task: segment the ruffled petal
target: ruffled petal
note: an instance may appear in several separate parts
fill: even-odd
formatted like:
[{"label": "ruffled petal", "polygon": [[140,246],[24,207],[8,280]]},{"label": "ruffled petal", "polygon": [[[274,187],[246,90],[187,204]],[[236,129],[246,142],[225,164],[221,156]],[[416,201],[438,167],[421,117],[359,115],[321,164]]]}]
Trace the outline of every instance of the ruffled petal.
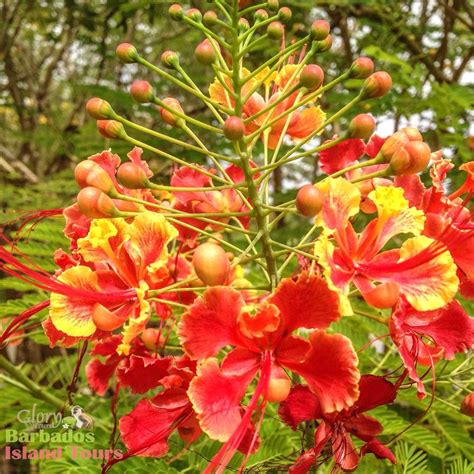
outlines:
[{"label": "ruffled petal", "polygon": [[365,146],[363,141],[358,139],[347,139],[335,145],[320,152],[319,157],[319,166],[322,172],[326,174],[331,174],[336,172],[353,164],[364,154]]},{"label": "ruffled petal", "polygon": [[396,386],[387,380],[385,378],[373,375],[362,375],[359,384],[359,389],[360,393],[359,398],[356,403],[354,409],[355,412],[360,413],[368,411],[380,406],[391,403],[395,400],[397,393]]},{"label": "ruffled petal", "polygon": [[288,128],[287,133],[292,139],[301,139],[305,138],[316,131],[324,121],[326,114],[318,107],[309,107],[298,113],[296,120],[294,120]]},{"label": "ruffled petal", "polygon": [[379,459],[387,459],[393,464],[397,464],[396,458],[392,451],[378,440],[374,439],[364,445],[361,449],[361,456],[367,455],[365,454],[370,453],[375,455]]},{"label": "ruffled petal", "polygon": [[97,359],[93,359],[86,365],[86,377],[89,385],[97,395],[101,396],[105,394],[109,386],[110,381],[120,360],[113,359],[102,362]]},{"label": "ruffled petal", "polygon": [[303,385],[295,385],[292,389],[287,399],[281,403],[278,412],[282,420],[294,430],[296,430],[298,425],[303,422],[322,418],[322,413],[318,398],[314,395],[308,387]]}]

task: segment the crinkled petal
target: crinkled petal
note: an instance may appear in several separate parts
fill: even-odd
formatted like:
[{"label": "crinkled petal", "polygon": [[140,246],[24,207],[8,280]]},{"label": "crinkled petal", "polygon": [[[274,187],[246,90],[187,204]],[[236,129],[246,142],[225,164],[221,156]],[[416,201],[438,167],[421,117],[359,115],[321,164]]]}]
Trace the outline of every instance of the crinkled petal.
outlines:
[{"label": "crinkled petal", "polygon": [[310,107],[303,110],[297,115],[297,119],[293,121],[288,128],[287,133],[292,139],[303,139],[315,132],[321,125],[324,121],[325,117],[325,113],[318,107]]},{"label": "crinkled petal", "polygon": [[119,361],[120,360],[114,359],[103,362],[97,359],[93,359],[86,365],[86,376],[89,386],[100,396],[104,395],[108,389],[110,380],[114,373]]},{"label": "crinkled petal", "polygon": [[358,413],[366,412],[377,407],[391,403],[395,400],[397,393],[396,386],[384,378],[379,376],[371,375],[362,375],[359,384],[359,389],[360,393],[359,398],[356,403],[354,409]]},{"label": "crinkled petal", "polygon": [[298,425],[303,422],[322,418],[322,413],[318,399],[307,386],[301,385],[295,385],[292,389],[287,399],[281,403],[278,412],[283,421],[294,430],[296,430]]},{"label": "crinkled petal", "polygon": [[391,450],[377,439],[373,439],[364,445],[361,449],[361,456],[367,455],[365,454],[370,453],[375,455],[379,459],[387,459],[393,464],[397,463],[395,456]]},{"label": "crinkled petal", "polygon": [[331,174],[336,172],[353,164],[364,154],[365,146],[363,141],[358,139],[347,139],[331,147],[321,151],[319,155],[319,168],[326,174]]}]

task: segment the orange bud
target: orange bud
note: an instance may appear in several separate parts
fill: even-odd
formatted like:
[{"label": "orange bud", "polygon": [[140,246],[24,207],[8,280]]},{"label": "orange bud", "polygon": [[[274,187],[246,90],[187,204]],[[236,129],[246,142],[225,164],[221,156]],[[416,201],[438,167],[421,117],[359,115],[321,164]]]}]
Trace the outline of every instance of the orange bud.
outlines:
[{"label": "orange bud", "polygon": [[404,145],[405,146],[394,154],[390,161],[390,171],[396,175],[410,175],[418,173],[426,169],[429,163],[431,156],[431,152],[430,148],[426,143],[418,141],[411,141]]},{"label": "orange bud", "polygon": [[191,8],[187,10],[186,15],[189,18],[197,22],[201,22],[202,20],[202,13],[196,8]]},{"label": "orange bud", "polygon": [[134,99],[138,102],[143,103],[148,103],[152,101],[154,97],[154,91],[152,85],[148,81],[140,80],[135,80],[132,84],[130,89],[130,93]]},{"label": "orange bud", "polygon": [[183,7],[179,4],[174,4],[169,7],[168,12],[168,13],[173,20],[178,21],[182,20],[184,16],[184,14]]},{"label": "orange bud", "polygon": [[149,351],[156,352],[159,348],[164,343],[164,339],[161,334],[160,331],[154,328],[146,328],[142,333],[141,337],[142,341],[145,346]]},{"label": "orange bud", "polygon": [[466,396],[462,401],[460,411],[464,414],[468,416],[474,417],[474,392],[472,392]]},{"label": "orange bud", "polygon": [[292,16],[292,11],[287,7],[282,7],[278,12],[278,18],[284,23],[285,23],[289,22]]},{"label": "orange bud", "polygon": [[399,130],[402,132],[406,135],[409,141],[423,141],[423,138],[420,132],[417,128],[411,127],[406,127]]},{"label": "orange bud", "polygon": [[379,71],[372,74],[365,80],[362,91],[362,95],[364,99],[375,98],[382,97],[388,93],[392,86],[392,81],[391,77],[387,72],[383,71]]},{"label": "orange bud", "polygon": [[373,73],[374,69],[374,63],[370,58],[366,57],[358,57],[352,64],[350,70],[350,77],[361,79],[365,79],[369,77]]},{"label": "orange bud", "polygon": [[[162,106],[160,108],[160,114],[163,121],[168,124],[172,126],[179,126],[183,119],[180,118]],[[169,108],[179,113],[184,114],[184,112],[180,104],[179,100],[171,97],[163,99],[163,103]]]},{"label": "orange bud", "polygon": [[225,121],[223,129],[225,137],[229,140],[233,141],[237,141],[243,138],[245,131],[245,125],[242,119],[236,116],[230,116]]},{"label": "orange bud", "polygon": [[314,52],[324,52],[329,50],[332,46],[333,41],[332,36],[333,35],[328,35],[326,38],[320,41],[317,41],[314,43],[316,47]]},{"label": "orange bud", "polygon": [[348,133],[349,138],[356,138],[364,140],[368,139],[374,132],[376,125],[375,119],[369,114],[359,114],[352,119],[349,126]]},{"label": "orange bud", "polygon": [[84,160],[77,165],[74,172],[76,181],[81,188],[91,186],[99,189],[105,193],[108,194],[115,189],[114,183],[108,173],[97,163],[91,160]]},{"label": "orange bud", "polygon": [[258,9],[254,14],[254,18],[256,22],[261,22],[267,20],[269,17],[269,15],[267,11],[263,9]]},{"label": "orange bud", "polygon": [[301,187],[297,193],[296,200],[296,207],[299,212],[304,216],[309,217],[313,217],[317,215],[321,210],[323,205],[323,196],[320,190],[311,184],[307,184]]},{"label": "orange bud", "polygon": [[378,285],[366,292],[362,293],[363,298],[369,305],[379,309],[390,308],[394,306],[397,302],[399,298],[400,292],[399,286],[392,282],[386,282]]},{"label": "orange bud", "polygon": [[146,188],[148,184],[148,179],[144,170],[139,166],[134,163],[130,162],[126,162],[121,165],[118,169],[117,174],[117,178],[120,183],[124,186],[129,189],[139,189]]},{"label": "orange bud", "polygon": [[196,275],[202,280],[205,285],[212,286],[221,285],[225,284],[230,268],[228,258],[225,251],[218,245],[208,242],[197,247],[193,256],[193,264]]},{"label": "orange bud", "polygon": [[311,35],[312,36],[314,40],[319,41],[326,39],[330,32],[330,24],[325,20],[317,20],[312,23],[310,31]]},{"label": "orange bud", "polygon": [[270,23],[267,28],[267,33],[269,38],[274,40],[281,39],[284,33],[284,26],[281,22],[277,21],[273,21],[275,22]]},{"label": "orange bud", "polygon": [[113,110],[109,103],[102,99],[94,97],[94,98],[89,99],[86,105],[86,109],[88,113],[92,118],[99,119],[108,119],[113,117]]},{"label": "orange bud", "polygon": [[210,10],[206,12],[203,17],[203,22],[206,26],[211,27],[215,25],[217,23],[218,17],[215,11]]},{"label": "orange bud", "polygon": [[291,381],[283,369],[278,366],[273,366],[271,372],[267,395],[267,401],[272,402],[280,403],[287,399],[291,390],[292,383]]},{"label": "orange bud", "polygon": [[120,217],[120,211],[115,206],[111,198],[104,193],[100,189],[93,187],[85,187],[77,194],[77,203],[82,214],[90,218]]},{"label": "orange bud", "polygon": [[278,10],[279,6],[279,1],[277,0],[268,0],[267,3],[268,7],[271,11],[275,11]]},{"label": "orange bud", "polygon": [[313,64],[305,66],[302,70],[299,78],[301,86],[306,88],[310,90],[314,90],[318,88],[322,85],[324,78],[324,72],[320,66]]},{"label": "orange bud", "polygon": [[171,69],[175,69],[179,64],[179,57],[177,53],[173,51],[167,50],[162,53],[161,57],[161,61],[164,66]]},{"label": "orange bud", "polygon": [[121,123],[114,120],[97,120],[96,124],[99,132],[105,137],[111,139],[124,139],[128,137],[123,126]]},{"label": "orange bud", "polygon": [[117,56],[122,62],[127,63],[135,63],[139,59],[139,55],[136,49],[132,44],[128,43],[122,43],[117,46],[116,51]]},{"label": "orange bud", "polygon": [[208,65],[213,64],[216,60],[217,56],[215,51],[212,45],[208,39],[204,39],[196,48],[195,51],[195,55],[197,59],[201,64]]},{"label": "orange bud", "polygon": [[250,25],[247,19],[245,18],[240,18],[239,22],[238,23],[238,30],[241,34],[242,33],[249,30],[250,29]]}]

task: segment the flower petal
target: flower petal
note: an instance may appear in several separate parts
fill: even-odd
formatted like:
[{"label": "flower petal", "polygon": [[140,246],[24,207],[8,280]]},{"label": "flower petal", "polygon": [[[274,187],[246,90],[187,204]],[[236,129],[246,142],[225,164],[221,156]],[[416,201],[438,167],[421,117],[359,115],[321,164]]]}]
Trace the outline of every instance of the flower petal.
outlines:
[{"label": "flower petal", "polygon": [[111,379],[120,360],[116,358],[102,362],[97,359],[93,359],[86,365],[86,376],[89,386],[95,391],[97,395],[101,396],[105,394],[109,386],[110,379]]},{"label": "flower petal", "polygon": [[294,430],[296,430],[298,425],[304,421],[314,420],[322,418],[322,413],[318,398],[314,395],[308,387],[303,385],[295,385],[292,389],[287,399],[281,403],[278,412],[283,421]]},{"label": "flower petal", "polygon": [[380,406],[391,403],[395,400],[397,393],[396,386],[382,377],[373,375],[362,375],[359,384],[360,395],[355,405],[354,411],[360,413],[368,411]]},{"label": "flower petal", "polygon": [[293,120],[288,128],[287,133],[291,138],[296,139],[298,138],[303,139],[315,132],[321,125],[324,121],[326,115],[321,109],[320,107],[309,107],[298,113],[295,120]]},{"label": "flower petal", "polygon": [[331,147],[324,150],[319,153],[319,166],[322,172],[326,174],[331,174],[336,172],[353,164],[364,154],[365,146],[363,141],[358,139],[347,139]]}]

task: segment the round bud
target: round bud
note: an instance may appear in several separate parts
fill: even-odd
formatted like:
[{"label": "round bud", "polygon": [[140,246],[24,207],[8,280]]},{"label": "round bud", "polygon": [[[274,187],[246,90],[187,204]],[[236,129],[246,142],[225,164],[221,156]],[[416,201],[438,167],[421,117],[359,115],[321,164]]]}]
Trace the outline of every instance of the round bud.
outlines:
[{"label": "round bud", "polygon": [[333,41],[332,36],[333,35],[328,35],[325,39],[320,41],[316,41],[314,44],[314,51],[318,53],[328,51],[332,46]]},{"label": "round bud", "polygon": [[223,129],[225,137],[229,140],[233,141],[237,141],[243,138],[245,133],[245,125],[242,119],[236,116],[231,116],[225,121]]},{"label": "round bud", "polygon": [[250,25],[247,19],[243,18],[241,18],[238,23],[238,29],[239,33],[242,33],[247,31],[250,29]]},{"label": "round bud", "polygon": [[291,20],[292,14],[292,12],[290,8],[286,7],[283,7],[279,9],[278,13],[278,17],[283,23],[287,23]]},{"label": "round bud", "polygon": [[113,115],[113,110],[109,103],[103,99],[97,98],[92,98],[87,101],[86,109],[89,115],[95,119],[110,119]]},{"label": "round bud", "polygon": [[406,127],[399,130],[402,132],[406,135],[409,141],[423,141],[423,138],[420,132],[417,128],[413,127]]},{"label": "round bud", "polygon": [[148,183],[148,179],[144,169],[134,163],[130,162],[121,164],[117,171],[117,178],[120,183],[124,186],[129,189],[142,189],[147,187]]},{"label": "round bud", "polygon": [[96,303],[93,308],[92,313],[92,319],[96,327],[100,330],[109,332],[121,327],[124,322],[124,318],[119,317],[114,313],[99,303]]},{"label": "round bud", "polygon": [[283,369],[277,366],[274,366],[271,371],[267,395],[267,401],[271,402],[280,403],[287,399],[291,390],[291,381]]},{"label": "round bud", "polygon": [[206,12],[203,17],[203,22],[206,26],[211,27],[216,25],[218,18],[218,17],[215,11],[210,10]]},{"label": "round bud", "polygon": [[139,55],[136,49],[132,44],[128,43],[122,43],[117,46],[116,51],[116,55],[122,62],[127,63],[135,63],[139,59]]},{"label": "round bud", "polygon": [[267,4],[269,9],[272,11],[277,11],[279,7],[279,1],[277,0],[268,0]]},{"label": "round bud", "polygon": [[176,21],[180,21],[183,19],[184,15],[183,7],[179,4],[174,4],[169,7],[168,12],[171,18]]},{"label": "round bud", "polygon": [[114,183],[108,173],[97,163],[91,160],[84,160],[77,165],[74,172],[76,183],[82,188],[90,186],[97,188],[107,194],[108,194],[115,189]]},{"label": "round bud", "polygon": [[362,95],[365,99],[382,97],[388,93],[392,85],[392,81],[391,77],[387,72],[383,71],[379,71],[370,75],[365,81],[363,85],[362,91]]},{"label": "round bud", "polygon": [[153,328],[146,328],[142,333],[141,338],[143,343],[148,350],[155,353],[164,342],[164,338],[161,336],[161,332],[157,329]]},{"label": "round bud", "polygon": [[202,20],[202,13],[196,8],[192,8],[187,10],[186,15],[188,18],[196,22],[201,22]]},{"label": "round bud", "polygon": [[97,120],[96,124],[99,132],[105,137],[111,139],[126,139],[127,135],[123,126],[121,123],[114,120]]},{"label": "round bud", "polygon": [[164,52],[163,52],[161,56],[161,61],[164,66],[170,69],[175,69],[178,65],[179,67],[179,57],[177,53],[173,51],[168,50]]},{"label": "round bud", "polygon": [[460,411],[464,414],[471,417],[474,417],[474,392],[472,392],[466,396],[462,401]]},{"label": "round bud", "polygon": [[323,195],[320,190],[311,184],[307,184],[300,188],[297,193],[296,198],[296,207],[299,213],[307,217],[313,217],[317,215],[321,210],[323,206]]},{"label": "round bud", "polygon": [[140,80],[135,80],[132,84],[130,89],[130,93],[135,100],[140,103],[148,103],[152,101],[154,97],[154,91],[152,85],[148,81]]},{"label": "round bud", "polygon": [[257,22],[261,22],[267,20],[269,17],[269,15],[267,11],[263,9],[258,9],[254,14],[254,20]]},{"label": "round bud", "polygon": [[160,114],[163,121],[169,125],[174,126],[179,126],[183,119],[179,117],[172,112],[173,110],[181,114],[185,114],[180,104],[179,100],[171,97],[169,97],[162,100],[163,104],[167,106],[167,108],[160,106]]},{"label": "round bud", "polygon": [[376,124],[375,119],[369,114],[359,114],[352,119],[349,125],[348,134],[348,138],[355,138],[365,140],[371,137],[375,130]]},{"label": "round bud", "polygon": [[120,215],[120,211],[115,206],[111,198],[104,193],[100,189],[93,187],[85,187],[77,194],[77,203],[81,213],[90,218],[98,218],[117,217]]},{"label": "round bud", "polygon": [[317,41],[321,41],[325,39],[326,39],[329,34],[330,30],[330,24],[325,20],[317,20],[313,22],[311,26],[310,33],[313,39]]},{"label": "round bud", "polygon": [[374,69],[374,63],[370,58],[366,57],[358,57],[352,64],[350,70],[350,77],[358,79],[365,79],[369,77],[373,73]]},{"label": "round bud", "polygon": [[277,21],[274,21],[268,25],[267,30],[268,37],[275,40],[281,39],[284,33],[284,26],[281,22]]},{"label": "round bud", "polygon": [[194,253],[192,262],[195,272],[198,277],[205,285],[212,286],[221,285],[225,284],[228,275],[230,270],[230,265],[226,253],[223,248],[216,244],[207,242],[197,247]]},{"label": "round bud", "polygon": [[310,90],[314,90],[318,88],[322,85],[324,78],[324,72],[320,66],[313,64],[305,66],[301,72],[299,80],[300,80],[300,85]]},{"label": "round bud", "polygon": [[211,43],[207,38],[200,43],[198,45],[195,50],[195,55],[197,59],[201,64],[208,65],[213,64],[217,58],[216,53]]},{"label": "round bud", "polygon": [[426,143],[418,141],[412,141],[405,144],[403,148],[396,152],[390,160],[390,171],[396,175],[412,175],[420,172],[426,169],[431,158],[431,152],[430,148]]},{"label": "round bud", "polygon": [[400,290],[397,284],[390,282],[386,282],[378,285],[366,292],[362,293],[363,298],[369,305],[380,309],[391,308],[398,302],[400,294]]}]

